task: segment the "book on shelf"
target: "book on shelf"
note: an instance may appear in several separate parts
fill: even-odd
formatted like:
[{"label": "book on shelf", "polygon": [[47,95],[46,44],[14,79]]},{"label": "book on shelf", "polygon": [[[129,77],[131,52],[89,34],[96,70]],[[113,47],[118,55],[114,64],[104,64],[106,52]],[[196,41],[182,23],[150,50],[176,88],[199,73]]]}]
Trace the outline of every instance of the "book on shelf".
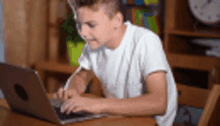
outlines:
[{"label": "book on shelf", "polygon": [[143,13],[142,16],[143,22],[145,27],[150,29],[157,34],[158,34],[158,25],[156,24],[158,24],[156,20],[156,17],[151,13]]},{"label": "book on shelf", "polygon": [[150,13],[149,9],[137,9],[135,10],[136,24],[140,26],[144,26],[143,17],[143,15],[142,17],[143,13]]},{"label": "book on shelf", "polygon": [[128,4],[141,5],[148,5],[153,4],[157,4],[160,2],[157,0],[122,0],[123,5],[124,4]]},{"label": "book on shelf", "polygon": [[147,28],[151,30],[157,34],[158,34],[158,30],[159,32],[158,27],[159,27],[158,24],[159,24],[157,19],[159,18],[155,18],[159,15],[155,15],[154,12],[150,12],[149,9],[137,9],[132,11],[135,11],[135,15],[136,19],[135,22],[132,23],[139,25],[137,26],[142,26]]},{"label": "book on shelf", "polygon": [[[154,4],[158,4],[159,3],[158,0],[144,0],[144,4],[147,5]],[[135,0],[137,1],[139,0]]]}]

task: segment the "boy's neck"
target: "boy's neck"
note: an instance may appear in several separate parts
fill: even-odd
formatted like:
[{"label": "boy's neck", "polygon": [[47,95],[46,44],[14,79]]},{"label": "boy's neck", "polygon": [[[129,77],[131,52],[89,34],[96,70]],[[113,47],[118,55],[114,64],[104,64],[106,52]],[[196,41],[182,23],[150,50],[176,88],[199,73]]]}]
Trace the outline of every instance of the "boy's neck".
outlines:
[{"label": "boy's neck", "polygon": [[127,29],[127,25],[126,25],[123,23],[120,29],[119,29],[115,31],[117,32],[113,33],[113,37],[112,38],[106,45],[106,47],[112,50],[114,50],[118,47],[119,47],[125,34]]}]

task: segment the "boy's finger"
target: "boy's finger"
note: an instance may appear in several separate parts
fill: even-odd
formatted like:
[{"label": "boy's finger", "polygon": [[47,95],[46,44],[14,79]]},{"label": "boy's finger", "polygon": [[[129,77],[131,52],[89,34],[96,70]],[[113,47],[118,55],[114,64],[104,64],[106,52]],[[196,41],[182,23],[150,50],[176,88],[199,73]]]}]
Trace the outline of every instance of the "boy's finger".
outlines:
[{"label": "boy's finger", "polygon": [[65,101],[61,107],[61,113],[63,113],[68,109],[71,104],[69,101]]},{"label": "boy's finger", "polygon": [[53,96],[53,98],[57,98],[57,93],[54,93]]},{"label": "boy's finger", "polygon": [[67,109],[66,114],[68,114],[69,115],[71,111],[75,108],[76,108],[73,104]]},{"label": "boy's finger", "polygon": [[60,88],[58,91],[58,95],[59,99],[62,99],[64,97],[63,94],[64,91],[63,88]]}]

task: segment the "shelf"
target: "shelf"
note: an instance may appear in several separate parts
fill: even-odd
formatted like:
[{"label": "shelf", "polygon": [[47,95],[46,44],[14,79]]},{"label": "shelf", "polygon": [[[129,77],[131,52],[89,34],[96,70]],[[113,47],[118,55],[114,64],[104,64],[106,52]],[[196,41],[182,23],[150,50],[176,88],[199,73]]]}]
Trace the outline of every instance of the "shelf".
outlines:
[{"label": "shelf", "polygon": [[[213,65],[214,67],[216,63],[217,64],[218,61],[214,58],[203,56],[188,55],[180,54],[168,53],[167,57],[168,57],[169,64],[173,67],[177,67],[184,68],[200,70],[209,71],[213,69]],[[219,61],[220,63],[220,60]]]},{"label": "shelf", "polygon": [[[200,71],[200,72],[204,71],[208,72],[208,86],[209,90],[213,86],[214,82],[213,80],[220,80],[220,77],[217,76],[220,70],[214,70],[220,66],[220,59],[213,57],[206,56],[204,52],[209,47],[201,46],[192,43],[192,40],[197,39],[220,39],[220,29],[216,27],[207,26],[198,22],[189,9],[187,0],[166,0],[165,16],[166,22],[165,21],[164,38],[164,48],[166,52],[169,63],[172,70],[175,68],[180,68],[193,70]],[[194,74],[198,81],[200,81],[201,76],[198,74]],[[178,73],[173,76],[179,76]]]},{"label": "shelf", "polygon": [[196,70],[181,68],[175,68],[174,67],[173,72],[175,79],[176,83],[180,83],[185,85],[192,86],[200,88],[208,89],[208,83],[209,79],[208,77],[209,71],[204,71]]},{"label": "shelf", "polygon": [[169,30],[165,30],[165,34],[166,33],[174,35],[185,36],[197,37],[201,37],[206,38],[204,37],[211,38],[220,38],[220,31],[207,31],[209,30],[205,31],[206,30],[202,31],[198,31],[184,30],[179,30],[167,29]]},{"label": "shelf", "polygon": [[39,69],[41,69],[45,71],[56,72],[64,73],[68,74],[72,74],[77,68],[78,67],[72,66],[70,65],[68,61],[56,62],[58,61],[39,61],[36,63],[36,67]]}]

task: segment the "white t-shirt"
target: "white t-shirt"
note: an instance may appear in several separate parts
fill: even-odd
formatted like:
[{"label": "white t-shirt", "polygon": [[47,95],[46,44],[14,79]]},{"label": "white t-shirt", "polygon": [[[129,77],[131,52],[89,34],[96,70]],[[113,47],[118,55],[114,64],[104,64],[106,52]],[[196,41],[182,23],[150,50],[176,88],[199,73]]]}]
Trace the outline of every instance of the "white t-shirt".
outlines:
[{"label": "white t-shirt", "polygon": [[167,109],[165,115],[160,115],[155,116],[157,123],[161,126],[171,126],[173,122],[176,115],[177,107],[177,94],[176,85],[170,68],[167,61],[160,39],[157,35],[150,30],[145,28],[134,25],[128,21],[124,23],[128,26],[125,34],[120,45],[114,50],[109,49],[105,47],[102,47],[97,50],[92,50],[87,43],[84,45],[83,51],[78,61],[80,66],[88,70],[92,70],[101,81],[104,94],[107,97],[126,98],[139,96],[146,93],[146,87],[144,78],[151,73],[159,70],[166,72],[167,84]]}]

